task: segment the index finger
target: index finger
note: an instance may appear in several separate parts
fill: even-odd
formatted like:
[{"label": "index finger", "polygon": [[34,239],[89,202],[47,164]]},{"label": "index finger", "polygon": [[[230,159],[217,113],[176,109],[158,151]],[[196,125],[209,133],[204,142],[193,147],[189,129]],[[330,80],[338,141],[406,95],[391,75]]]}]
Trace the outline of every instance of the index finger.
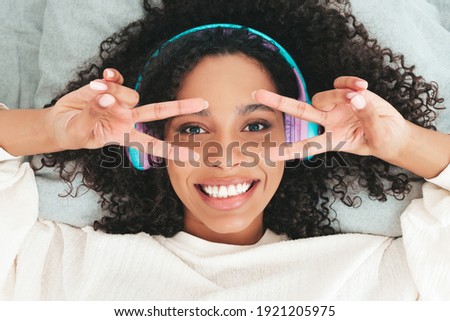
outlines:
[{"label": "index finger", "polygon": [[363,91],[367,89],[368,89],[368,82],[363,79],[358,77],[352,76],[343,76],[336,78],[334,82],[334,87],[337,89],[351,89],[357,91]]},{"label": "index finger", "polygon": [[267,106],[278,110],[285,113],[292,115],[297,118],[316,123],[324,125],[326,118],[326,113],[323,112],[304,102],[294,99],[282,96],[272,92],[266,90],[258,90],[254,93],[254,97],[256,101]]},{"label": "index finger", "polygon": [[158,103],[154,103],[137,107],[132,110],[135,122],[145,122],[158,120],[176,116],[178,115],[194,113],[200,112],[208,107],[208,102],[200,98],[194,98],[192,99],[188,99],[165,102]]}]

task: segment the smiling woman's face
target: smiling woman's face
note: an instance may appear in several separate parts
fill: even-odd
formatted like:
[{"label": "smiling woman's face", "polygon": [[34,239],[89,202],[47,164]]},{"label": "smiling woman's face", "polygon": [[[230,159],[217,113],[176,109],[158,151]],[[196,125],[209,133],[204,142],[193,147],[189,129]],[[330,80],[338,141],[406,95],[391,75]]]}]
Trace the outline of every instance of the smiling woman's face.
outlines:
[{"label": "smiling woman's face", "polygon": [[257,104],[250,94],[258,89],[276,90],[271,77],[257,61],[241,54],[212,56],[204,57],[182,82],[177,99],[200,97],[209,102],[209,108],[200,113],[175,117],[168,121],[165,128],[165,139],[172,142],[178,133],[181,141],[192,139],[199,143],[195,150],[203,157],[198,164],[186,163],[182,166],[174,161],[168,161],[167,169],[173,188],[184,205],[184,231],[209,241],[236,244],[252,244],[258,241],[264,232],[263,219],[263,212],[279,186],[284,170],[284,163],[268,164],[257,156],[263,149],[261,144],[270,132],[270,142],[280,143],[285,140],[283,118],[281,112]]}]

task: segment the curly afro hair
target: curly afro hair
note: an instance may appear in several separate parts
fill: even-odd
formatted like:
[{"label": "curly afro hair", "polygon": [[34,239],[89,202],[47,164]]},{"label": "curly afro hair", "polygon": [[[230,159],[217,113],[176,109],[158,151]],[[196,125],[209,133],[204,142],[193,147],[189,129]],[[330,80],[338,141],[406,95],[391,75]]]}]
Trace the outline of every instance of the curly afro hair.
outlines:
[{"label": "curly afro hair", "polygon": [[[247,26],[260,31],[277,40],[293,56],[303,73],[311,96],[321,91],[333,89],[333,79],[343,75],[353,75],[366,79],[370,85],[369,89],[387,100],[408,120],[425,128],[434,129],[435,110],[443,100],[438,97],[438,84],[428,83],[414,72],[414,67],[405,65],[403,56],[395,54],[389,49],[380,47],[375,39],[370,38],[364,26],[352,15],[350,5],[347,0],[217,0],[163,0],[162,8],[152,7],[150,0],[143,2],[146,13],[144,18],[129,25],[102,42],[99,55],[82,67],[77,76],[47,107],[52,105],[62,96],[87,84],[94,79],[100,78],[104,69],[110,67],[118,69],[126,79],[124,85],[133,88],[149,58],[162,44],[176,34],[196,26],[213,23],[229,23]],[[328,166],[308,166],[308,162],[294,161],[287,162],[285,172],[279,188],[264,212],[265,226],[277,233],[284,233],[293,239],[337,233],[332,227],[333,219],[331,204],[337,199],[349,206],[360,204],[348,191],[350,182],[358,182],[361,192],[366,192],[373,201],[386,201],[388,194],[401,200],[411,189],[410,182],[421,179],[376,158],[334,152],[316,156],[313,160],[326,162]],[[110,233],[134,233],[143,232],[170,237],[183,229],[183,205],[171,187],[167,172],[165,168],[140,171],[133,169],[125,155],[124,147],[108,146],[98,150],[65,151],[46,155],[42,165],[58,167],[62,178],[73,188],[72,183],[77,173],[81,172],[84,185],[99,193],[102,207],[109,214],[93,224],[95,228]],[[157,57],[145,74],[141,92],[141,104],[174,99],[179,85],[183,78],[203,56],[226,53],[242,53],[258,60],[271,74],[280,93],[292,97],[296,97],[296,86],[283,60],[267,50],[260,50],[260,44],[237,37],[227,45],[217,37],[197,43],[191,38],[188,46],[181,43]],[[333,154],[344,162],[327,162]]]}]

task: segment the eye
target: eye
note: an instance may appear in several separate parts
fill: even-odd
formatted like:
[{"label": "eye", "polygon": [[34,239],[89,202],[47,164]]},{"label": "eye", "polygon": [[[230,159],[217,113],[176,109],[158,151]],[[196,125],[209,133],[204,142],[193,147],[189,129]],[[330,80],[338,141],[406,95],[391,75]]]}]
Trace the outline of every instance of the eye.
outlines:
[{"label": "eye", "polygon": [[207,132],[197,124],[187,124],[182,126],[178,129],[178,132],[181,134],[185,134],[192,135],[203,134]]},{"label": "eye", "polygon": [[270,125],[267,121],[261,120],[257,120],[259,121],[255,121],[248,124],[244,127],[243,131],[254,132],[261,131],[270,127]]}]

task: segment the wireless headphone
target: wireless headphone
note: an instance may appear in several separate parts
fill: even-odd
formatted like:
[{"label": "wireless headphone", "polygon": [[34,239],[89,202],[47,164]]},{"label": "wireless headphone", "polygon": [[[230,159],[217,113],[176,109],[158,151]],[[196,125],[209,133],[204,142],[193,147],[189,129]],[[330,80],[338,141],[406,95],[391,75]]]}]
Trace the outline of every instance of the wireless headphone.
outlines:
[{"label": "wireless headphone", "polygon": [[[185,31],[171,38],[158,49],[154,53],[144,67],[144,71],[139,76],[134,89],[138,92],[145,72],[151,60],[159,55],[159,52],[167,45],[187,35],[211,29],[222,29],[230,34],[230,30],[237,29],[243,29],[247,30],[249,37],[258,36],[264,40],[263,46],[272,51],[276,51],[282,56],[292,69],[296,77],[297,81],[299,95],[298,100],[311,104],[307,91],[305,81],[300,70],[291,55],[276,41],[263,33],[251,28],[233,24],[219,23],[221,24],[211,24],[199,26]],[[319,125],[314,123],[299,119],[289,114],[285,114],[285,125],[286,141],[292,143],[316,136],[318,135]],[[158,157],[145,154],[134,148],[128,147],[127,152],[129,158],[134,167],[139,170],[146,170],[152,167],[152,164],[158,163]],[[145,127],[142,123],[137,123],[134,127],[138,130],[143,131]]]}]

